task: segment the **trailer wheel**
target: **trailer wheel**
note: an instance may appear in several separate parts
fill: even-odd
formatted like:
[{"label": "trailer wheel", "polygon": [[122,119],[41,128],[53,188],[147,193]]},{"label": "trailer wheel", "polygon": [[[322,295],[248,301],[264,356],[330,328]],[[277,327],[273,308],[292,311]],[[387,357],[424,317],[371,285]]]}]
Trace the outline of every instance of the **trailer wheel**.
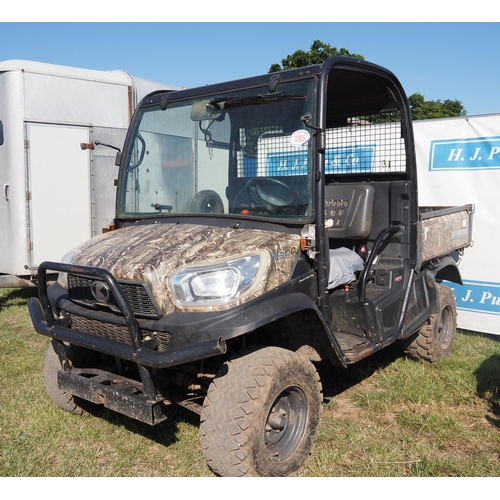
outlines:
[{"label": "trailer wheel", "polygon": [[308,459],[313,449],[318,430],[322,400],[322,388],[316,369],[309,360],[290,351],[275,347],[263,347],[243,350],[224,365],[210,386],[205,399],[201,416],[200,437],[202,448],[208,464],[215,473],[221,476],[288,476],[299,471]]},{"label": "trailer wheel", "polygon": [[206,213],[224,213],[224,208],[222,200],[218,193],[212,190],[202,190],[195,195],[191,203],[190,210],[191,212]]},{"label": "trailer wheel", "polygon": [[437,284],[438,290],[439,308],[439,312],[432,315],[417,333],[412,342],[406,347],[405,354],[412,359],[423,360],[432,363],[437,362],[449,355],[453,347],[456,335],[456,322],[457,318],[455,297],[453,291],[445,285]]},{"label": "trailer wheel", "polygon": [[[92,407],[92,403],[83,400],[66,391],[59,389],[57,379],[57,374],[62,368],[60,360],[54,348],[54,341],[51,341],[47,349],[43,365],[42,373],[45,390],[54,404],[60,408],[71,413],[79,415],[88,415],[89,411]],[[76,355],[72,347],[66,347],[70,358],[75,359]]]}]

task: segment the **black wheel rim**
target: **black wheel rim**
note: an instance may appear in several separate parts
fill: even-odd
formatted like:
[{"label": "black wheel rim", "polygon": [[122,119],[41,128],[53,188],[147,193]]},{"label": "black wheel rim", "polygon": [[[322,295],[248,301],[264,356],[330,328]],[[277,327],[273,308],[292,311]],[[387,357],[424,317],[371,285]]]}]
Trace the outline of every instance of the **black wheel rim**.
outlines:
[{"label": "black wheel rim", "polygon": [[291,456],[299,445],[304,435],[307,426],[308,408],[308,402],[306,396],[301,388],[297,387],[290,387],[280,393],[271,406],[267,416],[264,432],[265,447],[271,461],[276,462],[284,462]]}]

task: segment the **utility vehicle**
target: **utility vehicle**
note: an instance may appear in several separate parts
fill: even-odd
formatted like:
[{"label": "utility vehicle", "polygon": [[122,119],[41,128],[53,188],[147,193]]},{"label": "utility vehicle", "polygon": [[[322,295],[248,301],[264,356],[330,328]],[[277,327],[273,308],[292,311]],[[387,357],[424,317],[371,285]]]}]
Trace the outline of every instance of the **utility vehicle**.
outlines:
[{"label": "utility vehicle", "polygon": [[[136,108],[119,162],[115,230],[96,237],[68,253],[61,262],[44,262],[38,267],[39,298],[30,299],[29,308],[36,331],[51,338],[43,370],[45,386],[54,403],[71,412],[83,413],[96,403],[154,426],[167,418],[169,404],[179,404],[200,415],[200,443],[209,466],[220,476],[285,476],[299,473],[313,450],[322,408],[322,386],[315,364],[328,359],[336,367],[346,367],[399,340],[411,357],[436,362],[451,351],[456,329],[456,309],[453,293],[442,281],[462,282],[457,263],[464,248],[470,245],[473,206],[419,208],[412,124],[408,102],[401,84],[391,72],[375,64],[351,58],[333,57],[319,65],[192,89],[148,94]],[[58,282],[47,287],[48,272],[59,272]]]}]

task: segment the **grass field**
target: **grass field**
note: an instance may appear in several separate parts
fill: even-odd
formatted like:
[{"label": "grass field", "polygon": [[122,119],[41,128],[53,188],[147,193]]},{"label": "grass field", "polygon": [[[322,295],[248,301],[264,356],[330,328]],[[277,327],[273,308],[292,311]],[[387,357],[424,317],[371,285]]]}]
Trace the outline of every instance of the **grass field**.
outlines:
[{"label": "grass field", "polygon": [[[441,363],[430,365],[405,359],[398,350],[391,348],[343,371],[324,364],[319,367],[324,387],[324,401],[321,427],[315,450],[301,477],[500,477],[500,339],[459,331],[453,353]],[[49,340],[33,331],[25,301],[35,291],[0,289],[0,362],[2,367],[0,386],[0,477],[213,477],[205,463],[198,440],[198,418],[185,410],[173,408],[170,420],[153,428],[104,409],[98,416],[80,417],[64,412],[51,403],[43,388],[41,374],[43,358]]]}]

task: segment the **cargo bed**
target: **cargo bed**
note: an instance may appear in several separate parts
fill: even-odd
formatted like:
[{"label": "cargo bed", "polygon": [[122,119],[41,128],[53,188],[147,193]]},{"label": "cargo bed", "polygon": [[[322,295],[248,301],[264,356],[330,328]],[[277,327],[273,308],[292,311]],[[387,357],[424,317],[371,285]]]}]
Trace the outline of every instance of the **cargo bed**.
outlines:
[{"label": "cargo bed", "polygon": [[417,242],[417,253],[419,260],[419,265],[434,258],[448,254],[454,251],[463,249],[472,245],[472,218],[474,211],[474,205],[470,204],[456,207],[420,207]]}]

